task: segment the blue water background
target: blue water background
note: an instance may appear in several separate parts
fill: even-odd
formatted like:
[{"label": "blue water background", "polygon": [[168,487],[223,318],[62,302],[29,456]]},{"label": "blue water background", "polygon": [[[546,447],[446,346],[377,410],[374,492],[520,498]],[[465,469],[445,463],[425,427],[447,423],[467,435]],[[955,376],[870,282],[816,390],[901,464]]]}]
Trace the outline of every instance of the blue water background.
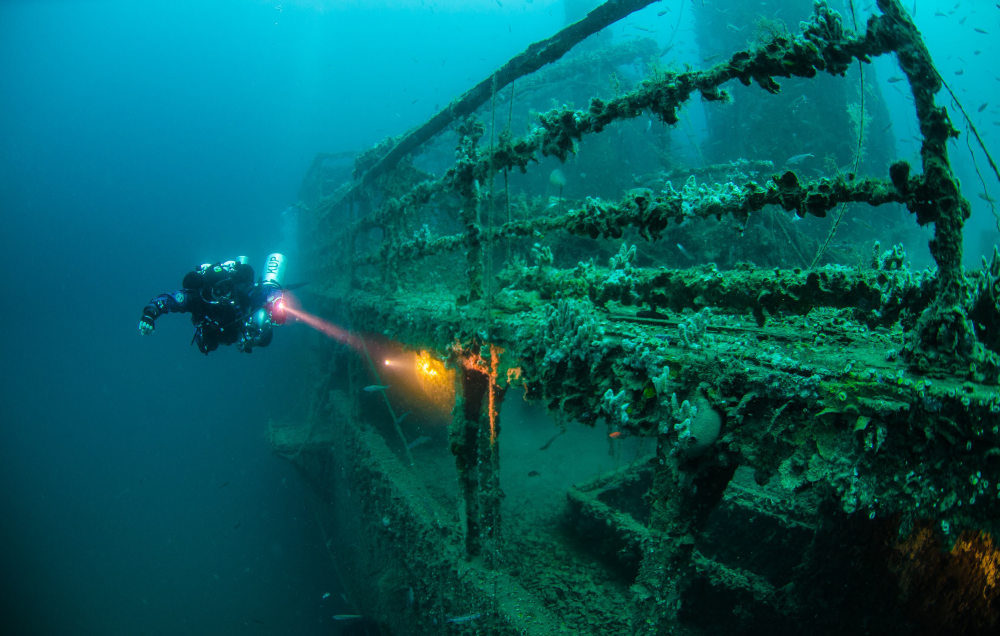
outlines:
[{"label": "blue water background", "polygon": [[[419,123],[518,51],[562,27],[562,4],[554,1],[265,2],[5,1],[0,4],[0,275],[2,282],[0,392],[0,621],[5,634],[326,634],[333,613],[346,611],[312,513],[309,490],[289,464],[271,455],[264,435],[268,420],[302,418],[312,382],[303,368],[306,339],[301,325],[284,327],[271,347],[246,356],[226,347],[206,358],[189,345],[192,328],[185,316],[160,319],[155,336],[141,339],[136,328],[142,306],[155,294],[176,289],[184,273],[197,264],[246,254],[257,269],[269,251],[284,249],[282,211],[295,202],[298,184],[316,152],[361,149]],[[937,61],[991,142],[998,132],[996,71],[998,22],[993,3],[963,3],[952,17],[935,17],[933,3],[922,3],[917,16]],[[968,194],[974,205],[967,262],[974,264],[994,224],[984,201]],[[628,20],[660,29],[655,37],[666,42],[679,3],[666,1]],[[900,136],[914,132],[912,106],[886,90]],[[972,192],[981,190],[963,143],[952,146],[956,168]],[[680,60],[701,58],[689,33]],[[877,61],[882,78],[898,74],[891,60]],[[667,5],[675,11],[659,21],[655,14]],[[913,145],[900,144],[901,156],[912,157]],[[689,106],[696,122],[703,105]],[[966,26],[956,21],[974,11]],[[972,33],[974,24],[992,34]]]}]

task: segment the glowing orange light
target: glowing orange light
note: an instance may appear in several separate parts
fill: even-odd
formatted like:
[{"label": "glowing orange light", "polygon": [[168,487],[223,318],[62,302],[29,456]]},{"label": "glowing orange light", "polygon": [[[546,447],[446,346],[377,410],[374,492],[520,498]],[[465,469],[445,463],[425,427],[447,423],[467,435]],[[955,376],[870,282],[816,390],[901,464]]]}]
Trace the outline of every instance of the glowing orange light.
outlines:
[{"label": "glowing orange light", "polygon": [[970,533],[963,533],[952,549],[952,554],[966,556],[973,562],[985,581],[987,587],[996,588],[1000,582],[1000,554],[994,546],[992,538],[987,533],[982,533],[977,536]]},{"label": "glowing orange light", "polygon": [[[421,351],[417,356],[416,361],[416,367],[418,372],[428,377],[434,377],[438,375],[438,371],[435,367],[434,363],[437,362],[430,357],[429,353],[425,351]],[[444,366],[438,363],[438,366]]]},{"label": "glowing orange light", "polygon": [[421,388],[429,399],[436,405],[444,411],[450,410],[454,400],[454,371],[446,368],[443,362],[426,351],[421,351],[414,356],[413,367],[415,376]]}]

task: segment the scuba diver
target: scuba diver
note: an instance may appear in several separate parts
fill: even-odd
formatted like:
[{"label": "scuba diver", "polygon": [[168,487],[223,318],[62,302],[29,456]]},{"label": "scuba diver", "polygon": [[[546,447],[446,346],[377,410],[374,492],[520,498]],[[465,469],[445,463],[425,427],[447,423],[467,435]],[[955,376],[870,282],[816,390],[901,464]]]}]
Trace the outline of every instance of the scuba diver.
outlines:
[{"label": "scuba diver", "polygon": [[284,255],[272,254],[267,257],[264,277],[255,283],[253,269],[242,255],[233,261],[202,265],[184,276],[181,290],[156,296],[143,310],[138,329],[142,335],[152,335],[157,317],[169,313],[191,313],[195,330],[192,343],[197,343],[199,350],[206,355],[222,344],[229,345],[236,344],[239,351],[251,353],[254,347],[267,347],[273,337],[273,325],[284,324],[286,313],[282,301],[282,284],[285,268]]}]

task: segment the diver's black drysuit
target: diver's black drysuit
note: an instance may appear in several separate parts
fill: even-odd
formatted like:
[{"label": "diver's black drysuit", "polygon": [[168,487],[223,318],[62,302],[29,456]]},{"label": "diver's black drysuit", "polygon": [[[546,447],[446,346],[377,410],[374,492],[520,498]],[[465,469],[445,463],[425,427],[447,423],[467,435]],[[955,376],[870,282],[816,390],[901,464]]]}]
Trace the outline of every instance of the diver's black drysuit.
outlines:
[{"label": "diver's black drysuit", "polygon": [[282,294],[280,288],[268,285],[254,284],[254,272],[251,265],[230,261],[206,266],[188,273],[184,278],[181,290],[160,295],[152,299],[143,310],[139,331],[145,334],[152,333],[155,320],[161,315],[178,312],[191,314],[195,330],[192,342],[197,344],[200,351],[206,354],[217,349],[220,344],[230,345],[237,344],[240,351],[250,353],[254,347],[266,347],[273,338],[272,323],[280,324],[284,322],[284,314],[280,302]]}]

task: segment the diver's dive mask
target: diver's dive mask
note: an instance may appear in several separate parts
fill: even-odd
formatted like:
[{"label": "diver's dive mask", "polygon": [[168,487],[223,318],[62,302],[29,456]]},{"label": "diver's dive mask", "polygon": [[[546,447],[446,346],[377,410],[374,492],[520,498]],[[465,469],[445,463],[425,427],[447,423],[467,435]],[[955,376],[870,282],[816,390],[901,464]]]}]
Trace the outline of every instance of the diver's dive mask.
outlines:
[{"label": "diver's dive mask", "polygon": [[234,288],[234,282],[230,279],[226,279],[215,284],[210,289],[211,302],[217,303],[224,302],[231,302]]},{"label": "diver's dive mask", "polygon": [[229,271],[219,265],[209,267],[204,273],[203,276],[204,285],[201,291],[202,298],[207,302],[211,304],[226,303],[233,301],[233,294],[235,287],[235,283]]}]

